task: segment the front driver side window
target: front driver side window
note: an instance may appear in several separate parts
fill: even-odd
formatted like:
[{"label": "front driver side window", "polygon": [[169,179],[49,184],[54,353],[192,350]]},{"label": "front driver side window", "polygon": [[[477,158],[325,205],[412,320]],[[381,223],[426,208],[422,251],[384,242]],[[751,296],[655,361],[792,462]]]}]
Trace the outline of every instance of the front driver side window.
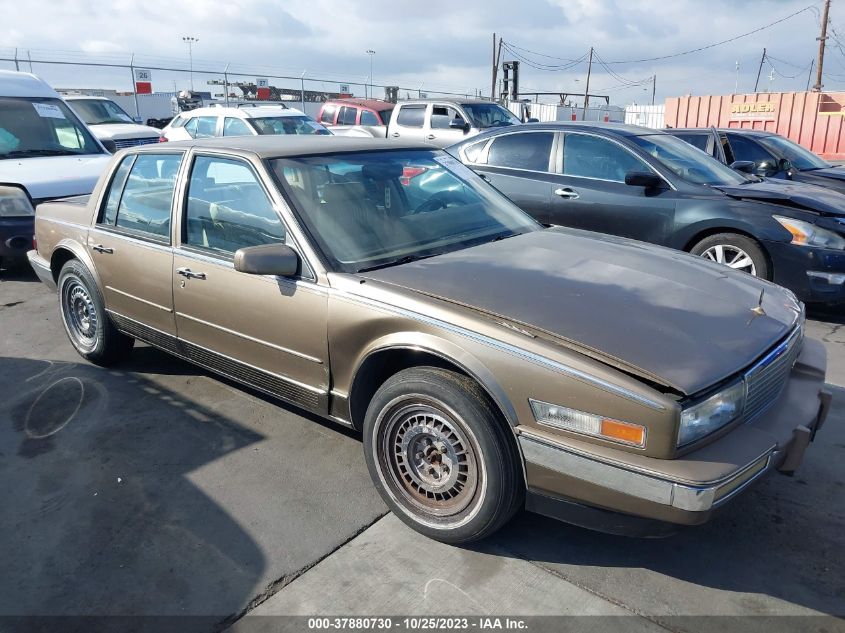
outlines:
[{"label": "front driver side window", "polygon": [[563,156],[563,173],[568,176],[581,177],[624,183],[626,174],[632,172],[652,172],[648,165],[630,152],[612,141],[594,135],[567,133],[564,139]]},{"label": "front driver side window", "polygon": [[193,247],[229,256],[240,248],[273,243],[286,243],[286,232],[281,220],[251,167],[238,160],[206,156],[198,156],[194,162],[188,186],[183,243]]},{"label": "front driver side window", "polygon": [[775,162],[774,157],[760,145],[754,141],[735,134],[728,134],[727,138],[733,154],[734,161],[749,161],[754,162],[755,168],[759,168],[761,164],[765,161]]}]

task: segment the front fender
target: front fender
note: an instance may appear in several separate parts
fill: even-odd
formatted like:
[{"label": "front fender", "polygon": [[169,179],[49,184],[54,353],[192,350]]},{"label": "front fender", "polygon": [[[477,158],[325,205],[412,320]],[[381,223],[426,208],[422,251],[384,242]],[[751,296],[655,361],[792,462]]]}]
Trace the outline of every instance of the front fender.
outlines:
[{"label": "front fender", "polygon": [[413,350],[429,353],[455,365],[478,382],[498,406],[512,427],[518,424],[517,414],[506,392],[492,373],[480,360],[465,349],[453,342],[428,333],[413,331],[404,331],[387,334],[370,342],[359,354],[355,360],[351,383],[350,398],[355,385],[359,370],[370,357],[380,352],[391,350]]}]

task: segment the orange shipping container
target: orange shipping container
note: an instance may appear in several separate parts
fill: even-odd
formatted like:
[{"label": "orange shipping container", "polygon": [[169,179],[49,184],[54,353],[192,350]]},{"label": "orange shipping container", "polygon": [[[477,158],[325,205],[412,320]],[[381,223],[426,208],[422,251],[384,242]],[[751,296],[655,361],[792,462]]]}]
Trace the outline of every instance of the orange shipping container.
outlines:
[{"label": "orange shipping container", "polygon": [[845,160],[845,133],[842,128],[845,115],[845,93],[789,92],[715,96],[691,96],[666,99],[665,121],[666,127],[717,127],[746,128],[770,131],[787,137],[829,160]]}]

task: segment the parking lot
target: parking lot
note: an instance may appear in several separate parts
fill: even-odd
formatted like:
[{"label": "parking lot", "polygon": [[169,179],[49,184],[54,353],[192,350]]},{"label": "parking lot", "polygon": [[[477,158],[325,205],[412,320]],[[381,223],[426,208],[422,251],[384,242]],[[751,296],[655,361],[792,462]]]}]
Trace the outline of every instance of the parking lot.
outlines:
[{"label": "parking lot", "polygon": [[[366,474],[359,436],[218,378],[147,346],[138,346],[130,361],[109,371],[83,362],[65,339],[54,296],[31,274],[23,272],[0,277],[0,326],[4,338],[0,363],[0,503],[0,552],[5,578],[0,596],[0,615],[132,615],[205,616],[180,620],[179,630],[244,629],[257,622],[283,622],[243,616],[268,615],[607,615],[619,630],[716,630],[726,625],[701,615],[744,616],[742,630],[845,630],[842,620],[761,616],[845,615],[845,322],[834,315],[815,315],[808,332],[827,343],[834,404],[829,420],[794,479],[775,474],[707,525],[661,541],[605,536],[523,512],[497,536],[470,548],[449,547],[423,538],[389,515]],[[568,623],[575,629],[589,628],[595,620],[577,619]]]}]

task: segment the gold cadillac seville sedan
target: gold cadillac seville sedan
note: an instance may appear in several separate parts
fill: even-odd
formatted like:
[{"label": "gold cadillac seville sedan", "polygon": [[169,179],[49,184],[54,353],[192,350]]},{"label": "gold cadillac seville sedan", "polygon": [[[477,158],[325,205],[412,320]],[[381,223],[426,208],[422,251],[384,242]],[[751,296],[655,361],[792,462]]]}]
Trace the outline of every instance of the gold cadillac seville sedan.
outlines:
[{"label": "gold cadillac seville sedan", "polygon": [[697,257],[633,241],[566,229],[543,229],[479,177],[441,150],[386,141],[333,138],[238,137],[133,148],[117,153],[91,196],[40,204],[36,214],[36,244],[28,259],[43,282],[57,289],[61,317],[72,345],[85,359],[104,366],[121,361],[140,340],[258,390],[363,432],[364,456],[375,485],[390,508],[413,529],[443,542],[470,542],[495,532],[521,507],[599,530],[642,536],[667,534],[680,525],[698,525],[772,470],[794,472],[825,419],[831,398],[824,388],[826,357],[822,344],[804,337],[804,307],[785,289]]}]

